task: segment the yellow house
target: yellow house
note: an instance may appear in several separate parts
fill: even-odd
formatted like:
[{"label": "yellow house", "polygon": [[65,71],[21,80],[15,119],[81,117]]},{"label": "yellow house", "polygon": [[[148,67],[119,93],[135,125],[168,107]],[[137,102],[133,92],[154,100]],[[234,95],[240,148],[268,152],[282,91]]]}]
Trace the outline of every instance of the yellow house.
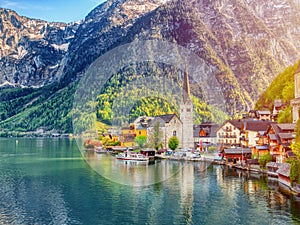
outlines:
[{"label": "yellow house", "polygon": [[121,132],[121,136],[120,140],[121,142],[121,146],[126,147],[132,147],[132,148],[136,147],[136,145],[135,140],[134,142],[135,137],[142,135],[146,137],[147,137],[147,128],[149,127],[150,123],[153,119],[153,117],[149,117],[143,116],[138,118],[128,127],[122,127]]},{"label": "yellow house", "polygon": [[147,137],[147,128],[149,127],[150,123],[153,119],[153,117],[149,117],[143,116],[141,117],[139,117],[134,121],[135,131],[136,136],[142,135]]},{"label": "yellow house", "polygon": [[123,147],[127,147],[132,148],[136,147],[136,144],[134,140],[136,136],[136,132],[134,124],[132,124],[128,127],[122,127],[121,132],[121,137],[120,139],[122,148]]},{"label": "yellow house", "polygon": [[147,137],[147,129],[145,128],[139,128],[135,130],[136,137],[137,136],[138,136],[142,135]]}]

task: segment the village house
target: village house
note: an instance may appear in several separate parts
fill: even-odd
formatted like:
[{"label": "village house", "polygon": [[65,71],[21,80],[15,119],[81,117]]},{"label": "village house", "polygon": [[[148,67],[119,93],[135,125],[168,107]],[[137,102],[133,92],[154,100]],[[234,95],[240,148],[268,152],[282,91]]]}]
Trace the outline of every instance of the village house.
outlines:
[{"label": "village house", "polygon": [[134,124],[129,125],[131,126],[126,127],[122,127],[121,130],[121,134],[120,138],[121,146],[124,147],[133,148],[137,145],[136,144],[134,140],[136,136],[135,128]]},{"label": "village house", "polygon": [[281,99],[276,99],[274,102],[273,110],[272,115],[272,117],[273,121],[277,121],[279,113],[284,110],[287,106],[287,105],[282,103]]},{"label": "village house", "polygon": [[287,156],[286,152],[291,151],[290,146],[292,142],[294,139],[294,134],[295,124],[291,124],[287,123],[289,124],[272,124],[269,128],[266,133],[268,140],[269,149],[274,161],[281,163],[285,162]]},{"label": "village house", "polygon": [[153,119],[153,117],[141,116],[142,117],[138,117],[134,122],[135,130],[136,136],[142,135],[147,137],[147,129],[150,125],[150,124]]},{"label": "village house", "polygon": [[248,118],[253,119],[264,121],[268,121],[272,120],[272,116],[270,111],[268,110],[263,111],[259,110],[250,110],[248,114]]},{"label": "village house", "polygon": [[223,154],[223,159],[227,160],[226,161],[226,164],[231,164],[244,163],[247,159],[251,159],[252,152],[250,148],[245,148],[238,147],[234,148],[224,148],[221,152],[222,156]]},{"label": "village house", "polygon": [[241,130],[241,139],[240,137],[241,142],[241,146],[248,147],[252,148],[256,146],[259,138],[259,135],[265,133],[268,129],[271,123],[271,121],[253,120],[249,119],[251,120],[243,120]]},{"label": "village house", "polygon": [[147,127],[147,132],[148,138],[153,134],[153,130],[156,123],[159,123],[163,138],[163,148],[167,149],[168,147],[168,140],[173,136],[174,136],[178,137],[179,141],[179,147],[183,146],[182,145],[181,143],[182,131],[182,123],[178,116],[175,114],[167,114],[165,115],[157,116],[152,119],[148,128]]},{"label": "village house", "polygon": [[242,128],[242,121],[240,120],[227,120],[218,128],[216,132],[217,136],[217,140],[218,144],[225,146],[230,146],[234,145],[236,146],[240,146],[240,135]]},{"label": "village house", "polygon": [[206,150],[207,152],[207,148],[212,145],[216,145],[217,143],[217,134],[216,132],[219,126],[217,124],[210,122],[206,123],[205,123],[198,125],[194,125],[193,132],[194,130],[194,141],[196,148],[201,150]]}]

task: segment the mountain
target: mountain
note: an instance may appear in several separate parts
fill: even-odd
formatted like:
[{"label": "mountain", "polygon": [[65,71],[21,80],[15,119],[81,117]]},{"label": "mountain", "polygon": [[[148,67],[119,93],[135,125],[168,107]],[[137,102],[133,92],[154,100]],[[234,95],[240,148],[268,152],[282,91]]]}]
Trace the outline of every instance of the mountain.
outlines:
[{"label": "mountain", "polygon": [[73,39],[79,24],[50,23],[40,20],[35,20],[20,16],[12,10],[0,9],[0,36],[1,34],[0,43],[1,46],[0,51],[0,82],[2,85],[7,84],[15,85],[25,87],[40,87],[50,83],[57,79],[57,75],[59,72],[59,67],[68,50],[68,46]]},{"label": "mountain", "polygon": [[295,93],[294,86],[295,88],[294,81],[294,76],[297,69],[299,67],[300,61],[298,62],[291,66],[287,67],[284,71],[277,75],[270,85],[268,87],[261,95],[256,103],[255,108],[259,110],[266,109],[271,110],[272,112],[275,100],[280,99],[283,105],[288,106],[278,115],[278,122],[287,122],[292,123],[292,109],[290,105],[291,100],[294,99]]},{"label": "mountain", "polygon": [[[47,85],[51,85],[53,92],[50,98],[55,98],[56,94],[64,90],[69,90],[66,99],[71,98],[74,88],[67,88],[81,77],[93,61],[105,53],[117,47],[131,42],[135,40],[162,40],[177,44],[192,51],[204,60],[222,87],[226,103],[227,114],[234,115],[252,108],[254,103],[276,75],[299,58],[300,36],[300,29],[298,25],[300,21],[299,6],[294,0],[278,0],[261,2],[257,0],[156,0],[110,0],[95,8],[82,22],[72,24],[52,23],[20,17],[12,11],[2,9],[0,27],[1,37],[0,82],[28,88],[32,98],[22,92],[27,100],[23,108],[12,113],[7,110],[0,123],[0,127],[4,127],[8,129],[12,122],[18,122],[24,116],[18,115],[30,111],[34,113],[35,109],[31,108],[32,102],[37,102],[37,98],[48,102],[47,93],[43,99],[32,93],[47,91]],[[153,73],[163,74],[163,67],[157,64]],[[196,89],[192,87],[193,96],[201,97]],[[55,125],[51,123],[46,125],[55,129]],[[38,85],[40,89],[30,90]],[[28,115],[24,121],[31,120]],[[27,129],[23,124],[22,129]],[[6,93],[9,89],[1,93]],[[8,103],[3,101],[3,105]]]}]

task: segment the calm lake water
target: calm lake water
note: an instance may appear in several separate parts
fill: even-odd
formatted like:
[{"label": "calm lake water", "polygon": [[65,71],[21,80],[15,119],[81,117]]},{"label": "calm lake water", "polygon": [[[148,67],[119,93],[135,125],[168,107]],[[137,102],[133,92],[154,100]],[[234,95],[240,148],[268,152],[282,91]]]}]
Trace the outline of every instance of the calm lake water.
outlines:
[{"label": "calm lake water", "polygon": [[[74,140],[64,139],[18,139],[18,144],[15,139],[0,139],[0,224],[219,224],[300,224],[300,201],[279,191],[277,182],[268,180],[255,174],[250,174],[220,166],[214,166],[203,163],[189,163],[181,164],[177,162],[167,161],[157,162],[153,166],[116,164],[115,160],[105,156],[94,155],[90,153],[87,157],[88,164],[83,158]],[[118,168],[122,174],[138,181],[145,176],[145,171],[150,170],[150,180],[154,177],[163,178],[168,180],[149,185],[132,186],[120,184],[108,178],[111,174],[117,172],[110,168]],[[97,170],[97,163],[109,162],[109,166],[99,167],[101,176]],[[120,180],[126,184],[128,179]]]}]

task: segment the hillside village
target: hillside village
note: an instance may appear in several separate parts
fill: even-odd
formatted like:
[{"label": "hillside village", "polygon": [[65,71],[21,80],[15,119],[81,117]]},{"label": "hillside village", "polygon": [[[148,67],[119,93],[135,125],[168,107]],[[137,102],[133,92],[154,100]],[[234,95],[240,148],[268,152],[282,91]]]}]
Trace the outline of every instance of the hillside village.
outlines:
[{"label": "hillside village", "polygon": [[[133,149],[137,148],[136,137],[143,136],[149,140],[153,134],[155,125],[159,124],[161,133],[162,143],[161,149],[165,151],[169,149],[168,142],[170,138],[176,136],[179,141],[178,150],[182,152],[202,152],[204,153],[213,151],[218,154],[219,158],[225,165],[236,166],[243,169],[251,169],[259,171],[261,167],[268,168],[268,174],[278,177],[281,182],[291,187],[290,171],[291,167],[287,160],[296,158],[295,154],[292,150],[291,145],[295,139],[295,133],[296,123],[299,118],[300,96],[300,65],[295,74],[295,98],[290,102],[293,109],[293,123],[277,123],[276,121],[279,113],[288,106],[282,103],[280,99],[276,100],[272,112],[265,110],[251,110],[238,119],[227,120],[220,125],[210,122],[199,124],[193,124],[193,115],[192,117],[193,106],[190,97],[188,74],[186,70],[184,75],[184,79],[182,100],[180,104],[180,115],[175,114],[167,114],[153,117],[145,116],[139,117],[128,126],[121,128],[121,132],[118,128],[110,128],[108,132],[110,139],[118,140],[119,146],[111,147],[115,149]],[[262,166],[259,160],[269,155]]]},{"label": "hillside village", "polygon": [[300,102],[300,67],[295,74],[295,99],[290,103],[293,107],[293,123],[289,123],[279,124],[276,122],[278,115],[287,105],[282,103],[280,99],[276,100],[272,112],[265,110],[251,110],[239,119],[228,120],[219,125],[212,122],[207,122],[200,124],[193,124],[192,119],[192,104],[189,97],[190,93],[188,75],[185,71],[183,91],[184,95],[180,106],[180,115],[175,114],[168,114],[152,117],[143,116],[138,118],[128,126],[121,128],[121,131],[115,128],[110,128],[108,132],[110,136],[112,136],[119,140],[122,147],[129,148],[136,148],[135,137],[142,135],[149,139],[153,132],[154,125],[159,122],[162,133],[163,144],[162,149],[168,149],[168,140],[173,136],[177,136],[179,140],[179,149],[191,149],[206,152],[211,149],[222,153],[227,163],[235,164],[243,159],[257,159],[268,153],[272,156],[272,161],[279,163],[284,163],[287,158],[294,156],[291,146],[295,137],[295,130],[296,122],[300,116],[298,114]]}]

